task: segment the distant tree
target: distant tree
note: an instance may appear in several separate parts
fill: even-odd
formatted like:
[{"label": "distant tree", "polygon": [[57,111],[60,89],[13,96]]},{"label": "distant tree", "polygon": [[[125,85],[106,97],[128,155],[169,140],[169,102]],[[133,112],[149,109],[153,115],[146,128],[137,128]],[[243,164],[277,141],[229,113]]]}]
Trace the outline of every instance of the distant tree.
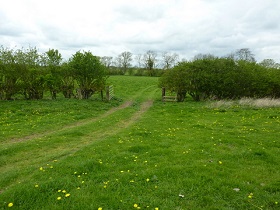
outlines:
[{"label": "distant tree", "polygon": [[135,55],[135,58],[137,65],[138,68],[142,68],[143,67],[142,62],[142,54],[137,54],[139,55]]},{"label": "distant tree", "polygon": [[204,54],[200,53],[196,55],[195,55],[193,59],[194,61],[197,60],[212,60],[217,58],[217,57],[211,54]]},{"label": "distant tree", "polygon": [[278,64],[272,59],[265,59],[259,63],[261,66],[268,68],[278,68],[279,64]]},{"label": "distant tree", "polygon": [[105,56],[101,57],[101,63],[108,68],[110,68],[111,64],[112,66],[113,61],[113,57],[108,56]]},{"label": "distant tree", "polygon": [[254,54],[251,52],[249,48],[244,48],[237,50],[234,55],[235,60],[240,61],[240,60],[243,61],[252,62],[256,62],[255,57],[254,59]]},{"label": "distant tree", "polygon": [[122,69],[123,73],[124,75],[130,66],[131,68],[131,61],[133,60],[132,58],[133,54],[130,52],[124,51],[126,52],[122,52],[117,58],[117,62],[119,67]]},{"label": "distant tree", "polygon": [[145,68],[148,70],[150,76],[153,76],[155,72],[154,70],[156,67],[157,57],[157,53],[154,51],[149,50],[149,51],[146,52],[143,56],[143,60]]},{"label": "distant tree", "polygon": [[69,65],[73,70],[73,74],[75,79],[76,80],[79,87],[78,92],[79,97],[83,99],[88,99],[96,91],[101,91],[106,88],[105,87],[105,83],[107,78],[106,74],[105,67],[100,61],[98,57],[93,55],[91,52],[82,52],[78,51],[70,58]]},{"label": "distant tree", "polygon": [[179,55],[175,53],[171,54],[173,53],[164,52],[162,55],[163,67],[165,69],[169,69],[176,65],[179,59]]}]

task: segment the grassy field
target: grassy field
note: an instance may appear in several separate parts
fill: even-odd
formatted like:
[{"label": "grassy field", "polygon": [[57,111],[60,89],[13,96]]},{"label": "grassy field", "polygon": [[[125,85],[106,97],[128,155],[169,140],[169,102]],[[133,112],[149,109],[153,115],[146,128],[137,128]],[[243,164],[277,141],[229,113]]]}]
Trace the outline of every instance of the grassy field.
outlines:
[{"label": "grassy field", "polygon": [[108,79],[114,87],[115,100],[103,103],[96,94],[91,100],[64,99],[35,101],[0,101],[0,209],[93,210],[110,210],[149,209],[153,210],[218,209],[280,209],[280,175],[279,171],[280,159],[280,107],[258,107],[236,103],[224,106],[212,104],[208,102],[194,102],[189,99],[185,103],[161,102],[161,90],[157,88],[157,78],[144,77],[113,76]]}]

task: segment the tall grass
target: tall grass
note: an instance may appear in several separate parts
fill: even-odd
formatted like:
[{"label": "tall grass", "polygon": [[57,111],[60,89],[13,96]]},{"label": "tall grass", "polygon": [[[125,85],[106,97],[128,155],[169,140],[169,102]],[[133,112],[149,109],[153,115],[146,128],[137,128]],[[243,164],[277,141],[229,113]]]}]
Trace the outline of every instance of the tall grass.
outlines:
[{"label": "tall grass", "polygon": [[214,102],[210,102],[209,107],[225,107],[242,106],[261,108],[278,107],[280,107],[280,99],[266,98],[252,99],[254,98],[242,98],[242,99],[234,101],[226,100],[222,100]]}]

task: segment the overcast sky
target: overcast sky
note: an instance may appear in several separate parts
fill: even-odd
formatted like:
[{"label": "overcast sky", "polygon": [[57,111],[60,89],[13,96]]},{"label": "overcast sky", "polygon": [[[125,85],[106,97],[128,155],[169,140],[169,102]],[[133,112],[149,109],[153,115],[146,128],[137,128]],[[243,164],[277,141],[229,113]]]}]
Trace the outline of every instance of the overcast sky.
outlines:
[{"label": "overcast sky", "polygon": [[42,53],[50,49],[58,49],[62,54],[64,58],[68,58],[78,50],[90,50],[94,55],[103,56],[116,56],[125,51],[129,51],[134,54],[143,54],[149,50],[157,51],[159,55],[163,52],[173,52],[179,54],[180,58],[191,59],[198,53],[209,53],[219,56],[223,56],[241,48],[250,48],[258,62],[266,58],[270,58],[280,63],[280,0],[274,0],[100,0],[0,0],[0,45],[11,48],[31,47],[37,47]]}]

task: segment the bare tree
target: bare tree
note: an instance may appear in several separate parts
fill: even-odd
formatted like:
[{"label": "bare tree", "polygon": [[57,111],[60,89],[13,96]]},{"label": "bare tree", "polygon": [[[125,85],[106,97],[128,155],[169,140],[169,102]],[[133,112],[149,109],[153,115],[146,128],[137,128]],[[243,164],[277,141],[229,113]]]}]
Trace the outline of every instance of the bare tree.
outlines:
[{"label": "bare tree", "polygon": [[272,59],[264,59],[263,61],[259,63],[260,65],[265,67],[268,68],[277,68],[278,69],[280,65],[277,63]]},{"label": "bare tree", "polygon": [[141,68],[143,66],[142,63],[142,54],[137,54],[139,55],[135,55],[135,59],[137,63],[138,68]]},{"label": "bare tree", "polygon": [[234,55],[235,55],[234,58],[235,56],[235,60],[240,61],[240,60],[245,61],[252,62],[256,62],[255,57],[254,59],[254,54],[251,52],[249,48],[243,48],[238,50],[237,50]]},{"label": "bare tree", "polygon": [[147,53],[143,55],[143,61],[146,69],[150,71],[151,71],[155,68],[156,68],[157,57],[157,53],[153,51],[150,50],[146,52]]},{"label": "bare tree", "polygon": [[121,53],[116,59],[116,61],[118,65],[118,68],[119,66],[122,70],[124,74],[131,65],[132,57],[132,53],[130,52],[124,51],[126,52]]},{"label": "bare tree", "polygon": [[105,56],[101,57],[101,63],[108,68],[112,65],[113,61],[113,57],[108,56]]},{"label": "bare tree", "polygon": [[179,59],[179,55],[175,53],[172,54],[167,52],[165,52],[162,54],[163,64],[163,68],[165,69],[169,69],[176,65],[176,63],[177,63]]},{"label": "bare tree", "polygon": [[206,59],[211,60],[217,58],[217,57],[211,54],[204,54],[200,53],[196,55],[195,55],[193,59],[194,61],[197,60],[202,60]]}]

